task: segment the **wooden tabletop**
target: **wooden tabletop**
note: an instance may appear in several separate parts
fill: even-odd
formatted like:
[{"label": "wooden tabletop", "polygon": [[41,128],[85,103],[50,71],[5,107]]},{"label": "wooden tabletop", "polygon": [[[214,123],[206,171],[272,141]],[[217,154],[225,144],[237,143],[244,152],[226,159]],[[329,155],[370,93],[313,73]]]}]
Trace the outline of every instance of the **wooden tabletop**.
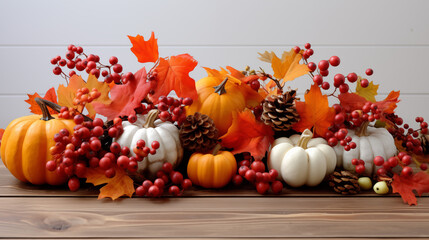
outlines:
[{"label": "wooden tabletop", "polygon": [[116,201],[106,200],[97,200],[97,188],[86,186],[77,192],[70,192],[64,187],[35,186],[18,182],[2,164],[0,170],[0,238],[85,239],[121,239],[144,238],[154,239],[223,238],[227,239],[238,238],[301,238],[416,238],[429,237],[429,197],[418,198],[418,206],[409,206],[403,203],[401,198],[396,195],[381,196],[368,192],[346,197],[335,194],[327,189],[286,189],[282,195],[258,195],[255,190],[230,188],[222,190],[207,190],[195,188],[186,192],[185,197],[165,197],[156,199],[142,198],[122,198]]}]

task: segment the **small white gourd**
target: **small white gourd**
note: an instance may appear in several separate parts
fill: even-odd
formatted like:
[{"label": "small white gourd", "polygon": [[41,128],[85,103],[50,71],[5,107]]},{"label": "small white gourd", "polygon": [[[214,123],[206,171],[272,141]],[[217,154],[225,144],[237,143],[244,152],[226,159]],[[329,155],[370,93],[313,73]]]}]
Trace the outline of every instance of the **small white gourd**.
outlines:
[{"label": "small white gourd", "polygon": [[313,138],[313,133],[307,129],[300,135],[294,135],[289,138],[284,137],[276,139],[270,152],[268,158],[268,167],[271,169],[276,169],[279,173],[279,178],[283,179],[287,184],[293,187],[299,187],[304,185],[311,186],[318,186],[323,180],[323,179],[334,171],[336,166],[336,155],[334,149],[328,145],[326,141],[322,138]]}]

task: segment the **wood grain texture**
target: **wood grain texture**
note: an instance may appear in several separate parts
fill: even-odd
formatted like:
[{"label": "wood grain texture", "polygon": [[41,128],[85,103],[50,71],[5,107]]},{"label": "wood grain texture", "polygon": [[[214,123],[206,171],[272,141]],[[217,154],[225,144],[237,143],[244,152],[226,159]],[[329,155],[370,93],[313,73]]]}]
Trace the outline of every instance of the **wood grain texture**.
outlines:
[{"label": "wood grain texture", "polygon": [[429,222],[429,198],[422,199],[418,206],[411,208],[399,202],[398,198],[385,198],[381,201],[377,198],[302,198],[298,197],[288,198],[272,198],[268,197],[250,198],[196,198],[140,199],[131,199],[116,201],[97,201],[93,198],[12,198],[0,198],[0,234],[4,238],[37,236],[42,238],[55,237],[76,237],[80,238],[99,237],[180,237],[184,238],[197,237],[238,237],[242,238],[261,237],[316,237],[320,238],[347,237],[429,237],[429,231],[426,227]]}]

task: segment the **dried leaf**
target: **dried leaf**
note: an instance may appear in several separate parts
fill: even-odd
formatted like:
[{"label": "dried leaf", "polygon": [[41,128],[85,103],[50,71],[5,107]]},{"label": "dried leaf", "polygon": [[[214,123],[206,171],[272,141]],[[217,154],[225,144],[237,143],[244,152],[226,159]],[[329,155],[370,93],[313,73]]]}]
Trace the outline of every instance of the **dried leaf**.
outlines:
[{"label": "dried leaf", "polygon": [[266,51],[263,53],[257,53],[261,56],[257,58],[260,59],[262,61],[266,62],[271,63],[272,61],[273,56],[275,56],[275,53],[271,51],[271,52]]},{"label": "dried leaf", "polygon": [[364,106],[366,102],[368,102],[365,98],[355,93],[341,93],[338,97],[340,101],[341,106],[343,107],[346,112],[350,112],[354,110],[360,109]]},{"label": "dried leaf", "polygon": [[86,173],[87,183],[91,183],[95,186],[107,184],[100,189],[100,193],[98,199],[106,198],[110,198],[113,200],[125,195],[131,197],[135,191],[133,181],[126,173],[122,168],[116,167],[115,169],[116,173],[113,178],[107,178],[104,173],[105,171],[99,168],[93,169],[95,168],[88,168]]},{"label": "dried leaf", "polygon": [[400,91],[391,91],[386,98],[382,101],[376,102],[377,105],[380,110],[388,114],[393,113],[397,106],[397,103],[401,100],[398,100],[400,93]]},{"label": "dried leaf", "polygon": [[361,84],[356,84],[356,94],[365,98],[367,101],[376,102],[375,96],[377,95],[377,91],[379,87],[379,85],[375,85],[372,80],[366,88],[361,87]]},{"label": "dried leaf", "polygon": [[300,117],[300,119],[297,123],[293,125],[293,129],[302,133],[305,129],[309,129],[313,128],[313,132],[320,136],[324,136],[326,132],[333,122],[335,114],[335,110],[331,107],[329,107],[328,97],[326,95],[322,95],[320,88],[317,85],[313,84],[309,92],[304,95],[305,102],[296,101],[296,109]]},{"label": "dried leaf", "polygon": [[410,205],[417,205],[417,199],[414,192],[415,191],[419,197],[424,193],[429,193],[429,174],[425,172],[421,171],[411,176],[405,176],[394,173],[392,184],[392,192],[400,194],[404,202]]},{"label": "dried leaf", "polygon": [[[70,78],[68,86],[60,85],[58,89],[59,99],[59,105],[63,106],[72,107],[77,107],[73,105],[73,99],[75,98],[77,90],[84,87],[88,88],[90,92],[94,87],[101,93],[100,97],[90,103],[86,103],[85,107],[88,111],[88,115],[90,118],[94,118],[96,114],[94,107],[94,103],[110,104],[111,102],[109,95],[110,88],[108,84],[104,82],[100,82],[95,76],[90,74],[88,77],[87,82],[84,81],[81,76],[75,75]],[[83,111],[83,109],[78,109],[79,111]]]},{"label": "dried leaf", "polygon": [[149,91],[153,88],[153,85],[157,82],[153,81],[147,81],[147,76],[145,68],[142,68],[134,74],[135,78],[122,85],[115,85],[110,89],[111,101],[109,104],[105,104],[98,102],[94,102],[93,105],[96,112],[108,118],[109,121],[119,116],[127,116],[131,114],[135,114],[134,108],[141,106],[141,101],[148,96]]},{"label": "dried leaf", "polygon": [[233,122],[227,133],[220,138],[222,141],[221,143],[223,147],[229,148],[233,148],[232,153],[250,152],[252,156],[258,159],[262,159],[267,151],[269,146],[274,139],[274,133],[272,129],[267,125],[261,122],[256,120],[252,112],[248,108],[242,112],[238,113],[234,112],[233,115]]},{"label": "dried leaf", "polygon": [[156,62],[158,60],[159,56],[157,40],[154,35],[153,31],[150,38],[148,41],[145,41],[143,36],[139,35],[135,37],[129,36],[128,37],[133,45],[131,49],[131,50],[135,55],[140,63],[152,62]]},{"label": "dried leaf", "polygon": [[[29,99],[28,99],[24,101],[31,105],[30,106],[29,108],[32,113],[37,114],[42,114],[42,112],[35,100],[36,97],[40,97],[41,96],[37,93],[32,94],[34,95],[28,94]],[[54,88],[50,88],[45,94],[43,98],[44,99],[52,102],[57,103],[57,96]],[[57,112],[53,110],[48,107],[50,114],[57,114]]]},{"label": "dried leaf", "polygon": [[182,55],[173,56],[168,59],[162,58],[158,59],[160,60],[159,64],[155,70],[158,74],[157,87],[154,89],[155,93],[151,96],[151,100],[155,103],[157,103],[160,96],[167,96],[173,89],[178,97],[190,97],[195,101],[198,97],[198,95],[195,86],[195,80],[190,77],[189,74],[197,65],[198,63],[193,57],[188,54],[180,54]]},{"label": "dried leaf", "polygon": [[271,65],[274,72],[274,77],[278,79],[282,79],[281,84],[285,83],[284,82],[293,80],[298,77],[305,75],[309,72],[309,67],[305,64],[299,64],[300,59],[301,61],[302,56],[299,52],[298,54],[292,49],[288,52],[283,53],[284,60],[279,59],[274,53],[271,60]]}]

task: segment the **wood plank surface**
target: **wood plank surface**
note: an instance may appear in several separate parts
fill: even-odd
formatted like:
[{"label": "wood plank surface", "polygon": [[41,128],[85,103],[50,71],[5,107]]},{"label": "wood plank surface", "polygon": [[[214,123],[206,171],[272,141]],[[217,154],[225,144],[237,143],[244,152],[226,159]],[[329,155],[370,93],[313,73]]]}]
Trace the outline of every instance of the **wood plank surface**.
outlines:
[{"label": "wood plank surface", "polygon": [[312,237],[325,238],[348,237],[429,237],[429,198],[423,198],[417,207],[410,207],[398,202],[397,198],[363,198],[322,198],[318,197],[306,198],[299,197],[285,198],[260,197],[256,198],[239,197],[233,198],[218,197],[208,198],[126,199],[115,201],[97,201],[93,198],[37,198],[11,198],[0,198],[0,235],[5,238],[37,236],[41,238],[55,238],[70,237],[83,238],[98,237],[102,238],[121,237],[179,237],[183,238],[200,237],[237,237],[241,238],[264,237]]}]

